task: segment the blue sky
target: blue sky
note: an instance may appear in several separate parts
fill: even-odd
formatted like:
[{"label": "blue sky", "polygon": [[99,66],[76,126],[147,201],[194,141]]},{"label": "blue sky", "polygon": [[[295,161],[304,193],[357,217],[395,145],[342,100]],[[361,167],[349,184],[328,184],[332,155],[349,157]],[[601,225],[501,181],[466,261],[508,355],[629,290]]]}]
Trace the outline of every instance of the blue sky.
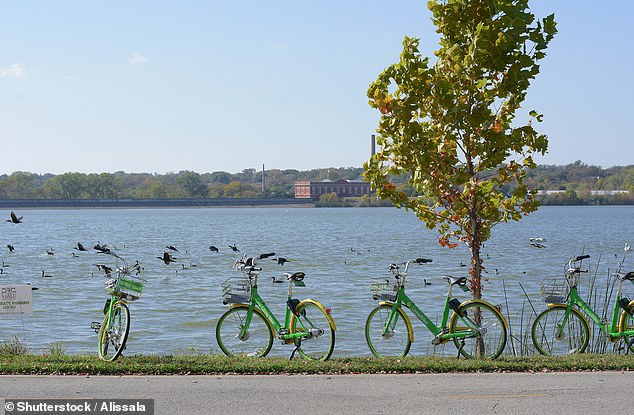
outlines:
[{"label": "blue sky", "polygon": [[[190,170],[202,173],[217,171],[239,172],[248,168],[308,170],[323,167],[360,167],[369,156],[371,137],[380,115],[367,105],[366,88],[386,66],[398,60],[404,35],[420,37],[423,54],[430,56],[438,44],[425,0],[365,1],[130,1],[89,2],[83,1],[0,1],[0,134],[3,152],[0,174],[24,171],[37,173],[92,172],[137,172],[162,173]],[[559,31],[517,117],[534,109],[544,114],[544,121],[536,127],[550,137],[549,154],[536,160],[542,164],[566,164],[578,160],[605,167],[634,164],[634,137],[630,123],[634,115],[634,38],[630,29],[634,13],[634,1],[560,1],[532,0],[529,5],[538,18],[554,12]]]}]

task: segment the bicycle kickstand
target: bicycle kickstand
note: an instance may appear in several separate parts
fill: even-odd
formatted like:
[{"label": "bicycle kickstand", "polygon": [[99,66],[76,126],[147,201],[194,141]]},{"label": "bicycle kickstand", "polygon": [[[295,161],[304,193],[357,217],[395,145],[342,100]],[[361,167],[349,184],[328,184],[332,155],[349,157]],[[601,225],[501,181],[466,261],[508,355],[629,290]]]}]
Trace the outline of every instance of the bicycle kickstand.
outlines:
[{"label": "bicycle kickstand", "polygon": [[301,337],[300,340],[299,338],[295,344],[295,347],[291,353],[289,360],[292,360],[296,352],[301,346]]},{"label": "bicycle kickstand", "polygon": [[465,347],[465,343],[464,339],[461,339],[460,343],[462,344],[460,346],[457,353],[457,357],[458,359],[460,358],[462,349]]}]

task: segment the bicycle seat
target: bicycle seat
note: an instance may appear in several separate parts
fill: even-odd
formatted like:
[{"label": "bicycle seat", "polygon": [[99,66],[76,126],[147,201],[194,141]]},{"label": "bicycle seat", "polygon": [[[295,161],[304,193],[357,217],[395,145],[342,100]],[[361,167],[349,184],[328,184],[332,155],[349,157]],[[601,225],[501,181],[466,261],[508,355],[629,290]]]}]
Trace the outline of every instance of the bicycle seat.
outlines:
[{"label": "bicycle seat", "polygon": [[457,285],[462,286],[466,285],[467,281],[467,277],[455,277],[447,275],[442,277],[451,285]]}]

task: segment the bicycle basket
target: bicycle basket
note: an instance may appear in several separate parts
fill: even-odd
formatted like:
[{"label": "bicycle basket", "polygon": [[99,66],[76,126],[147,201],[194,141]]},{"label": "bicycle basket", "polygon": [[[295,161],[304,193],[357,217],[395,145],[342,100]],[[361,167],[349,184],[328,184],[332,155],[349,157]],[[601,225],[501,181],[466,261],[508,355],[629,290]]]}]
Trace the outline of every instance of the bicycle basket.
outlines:
[{"label": "bicycle basket", "polygon": [[544,302],[551,304],[552,303],[563,303],[568,295],[568,285],[565,280],[555,278],[557,279],[543,280],[540,289],[540,295]]},{"label": "bicycle basket", "polygon": [[106,290],[108,293],[119,297],[124,297],[131,301],[139,299],[143,291],[146,280],[134,275],[123,273],[119,273],[115,279],[110,279],[105,282]]},{"label": "bicycle basket", "polygon": [[242,304],[249,303],[251,295],[251,285],[249,279],[245,277],[230,277],[222,283],[221,288],[222,290],[223,304]]},{"label": "bicycle basket", "polygon": [[386,278],[376,278],[371,280],[370,285],[370,289],[372,296],[373,300],[394,302],[396,299],[396,294],[398,290],[398,287],[396,283],[390,282],[390,280]]}]

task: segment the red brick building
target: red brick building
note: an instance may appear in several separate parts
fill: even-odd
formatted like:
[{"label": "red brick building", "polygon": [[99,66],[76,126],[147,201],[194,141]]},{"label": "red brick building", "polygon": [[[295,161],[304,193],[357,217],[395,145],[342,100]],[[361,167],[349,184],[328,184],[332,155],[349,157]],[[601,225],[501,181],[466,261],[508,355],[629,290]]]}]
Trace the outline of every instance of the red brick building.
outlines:
[{"label": "red brick building", "polygon": [[346,180],[342,179],[335,181],[322,181],[318,182],[304,181],[295,182],[295,198],[302,199],[308,199],[319,200],[321,195],[335,192],[338,197],[359,197],[370,193],[370,183],[365,181]]}]

